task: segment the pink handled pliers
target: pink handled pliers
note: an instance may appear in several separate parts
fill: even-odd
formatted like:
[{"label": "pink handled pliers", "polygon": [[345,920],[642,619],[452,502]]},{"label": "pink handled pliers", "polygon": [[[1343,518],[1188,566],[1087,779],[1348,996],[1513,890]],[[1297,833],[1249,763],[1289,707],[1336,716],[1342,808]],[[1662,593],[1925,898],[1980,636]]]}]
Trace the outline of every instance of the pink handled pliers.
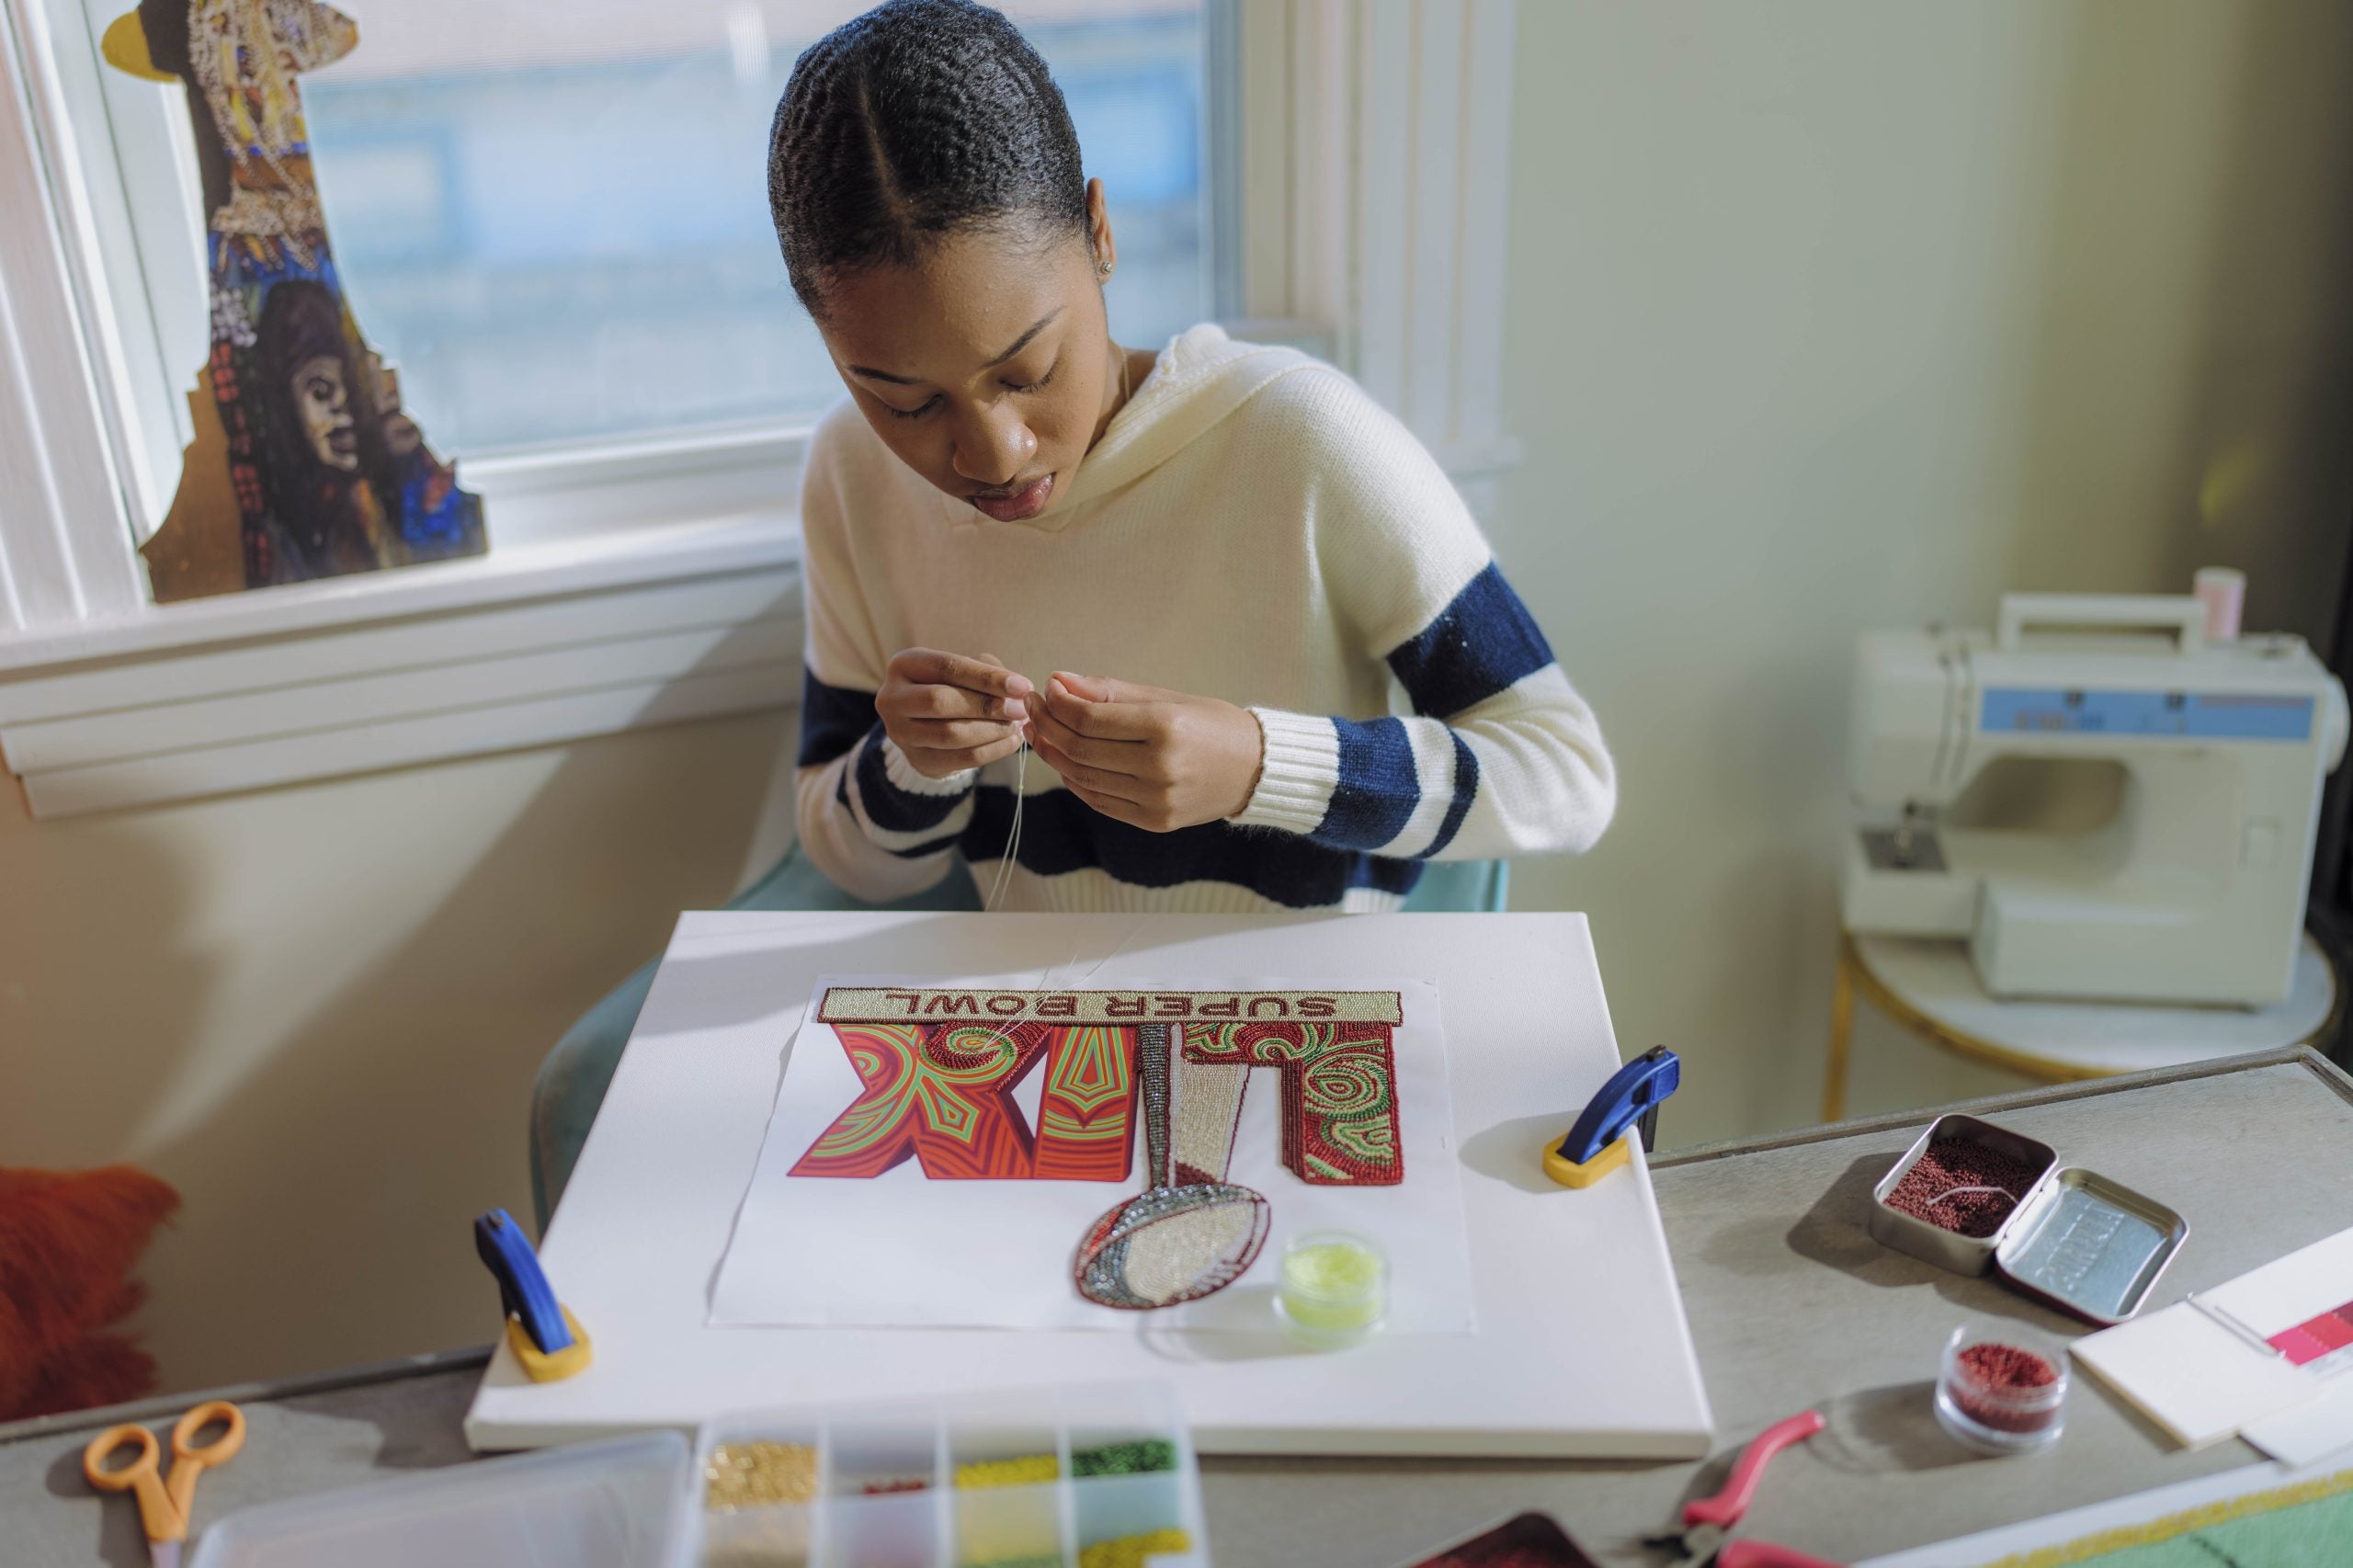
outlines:
[{"label": "pink handled pliers", "polygon": [[1820,1432],[1825,1424],[1819,1413],[1809,1411],[1783,1420],[1766,1429],[1740,1455],[1722,1492],[1687,1504],[1681,1513],[1681,1529],[1652,1540],[1649,1544],[1675,1551],[1696,1568],[1839,1568],[1836,1564],[1777,1545],[1750,1540],[1729,1540],[1725,1538],[1745,1514],[1757,1493],[1766,1466],[1779,1452]]}]

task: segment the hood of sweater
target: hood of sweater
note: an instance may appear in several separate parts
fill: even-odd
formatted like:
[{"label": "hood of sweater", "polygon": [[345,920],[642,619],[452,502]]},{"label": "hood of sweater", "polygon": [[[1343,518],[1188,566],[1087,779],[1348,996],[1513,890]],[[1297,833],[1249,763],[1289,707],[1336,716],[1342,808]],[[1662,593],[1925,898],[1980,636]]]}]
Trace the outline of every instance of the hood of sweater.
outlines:
[{"label": "hood of sweater", "polygon": [[1215,324],[1202,324],[1171,339],[1149,373],[1083,460],[1064,496],[1042,516],[1021,526],[1055,532],[1074,522],[1086,506],[1136,482],[1204,436],[1278,377],[1320,363],[1296,349],[1236,342]]}]

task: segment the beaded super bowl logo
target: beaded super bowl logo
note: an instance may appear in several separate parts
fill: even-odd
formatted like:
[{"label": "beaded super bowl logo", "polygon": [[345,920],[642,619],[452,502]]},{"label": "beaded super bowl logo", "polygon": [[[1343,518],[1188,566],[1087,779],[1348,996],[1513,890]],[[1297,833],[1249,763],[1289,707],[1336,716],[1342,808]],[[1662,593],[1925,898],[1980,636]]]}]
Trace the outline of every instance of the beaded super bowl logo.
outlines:
[{"label": "beaded super bowl logo", "polygon": [[[872,1179],[913,1158],[928,1180],[1128,1180],[1139,1105],[1146,1150],[1145,1190],[1106,1212],[1081,1239],[1073,1264],[1073,1283],[1086,1299],[1126,1310],[1165,1307],[1214,1293],[1247,1270],[1267,1235],[1270,1208],[1264,1195],[1225,1180],[1253,1069],[1272,1068],[1279,1084],[1282,1164],[1302,1181],[1316,1186],[1389,1187],[1404,1180],[1393,1037],[1404,1017],[1399,992],[1016,991],[829,988],[815,1017],[832,1028],[858,1076],[861,1090],[791,1167],[792,1176]],[[1044,1074],[1033,1128],[1014,1094],[1041,1062]]]}]

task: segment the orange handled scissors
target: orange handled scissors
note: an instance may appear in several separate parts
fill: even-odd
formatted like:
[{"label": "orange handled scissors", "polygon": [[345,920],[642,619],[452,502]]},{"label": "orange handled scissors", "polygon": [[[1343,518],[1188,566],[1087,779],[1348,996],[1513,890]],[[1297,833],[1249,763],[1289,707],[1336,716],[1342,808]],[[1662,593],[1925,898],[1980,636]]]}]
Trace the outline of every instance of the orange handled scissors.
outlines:
[{"label": "orange handled scissors", "polygon": [[[245,1436],[245,1419],[237,1404],[213,1400],[187,1412],[174,1426],[172,1436],[173,1463],[167,1480],[162,1474],[156,1437],[143,1425],[125,1425],[109,1428],[93,1438],[84,1451],[84,1472],[90,1484],[100,1491],[134,1491],[154,1568],[178,1568],[198,1477],[207,1469],[225,1464],[241,1450]],[[220,1436],[200,1446],[195,1440],[200,1431],[216,1423],[223,1428]],[[128,1463],[110,1468],[109,1461],[126,1449],[132,1454]]]}]

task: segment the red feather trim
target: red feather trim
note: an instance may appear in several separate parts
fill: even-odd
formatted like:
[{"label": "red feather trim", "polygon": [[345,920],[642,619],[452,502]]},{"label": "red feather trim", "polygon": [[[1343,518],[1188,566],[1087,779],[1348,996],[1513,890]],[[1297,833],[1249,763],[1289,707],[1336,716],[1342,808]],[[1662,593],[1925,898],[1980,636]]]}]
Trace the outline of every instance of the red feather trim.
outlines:
[{"label": "red feather trim", "polygon": [[153,1387],[154,1362],[124,1336],[102,1332],[129,1314],[142,1300],[142,1289],[126,1278],[157,1227],[181,1201],[172,1187],[137,1168],[121,1165],[78,1173],[0,1168],[0,1420],[133,1398]]}]

